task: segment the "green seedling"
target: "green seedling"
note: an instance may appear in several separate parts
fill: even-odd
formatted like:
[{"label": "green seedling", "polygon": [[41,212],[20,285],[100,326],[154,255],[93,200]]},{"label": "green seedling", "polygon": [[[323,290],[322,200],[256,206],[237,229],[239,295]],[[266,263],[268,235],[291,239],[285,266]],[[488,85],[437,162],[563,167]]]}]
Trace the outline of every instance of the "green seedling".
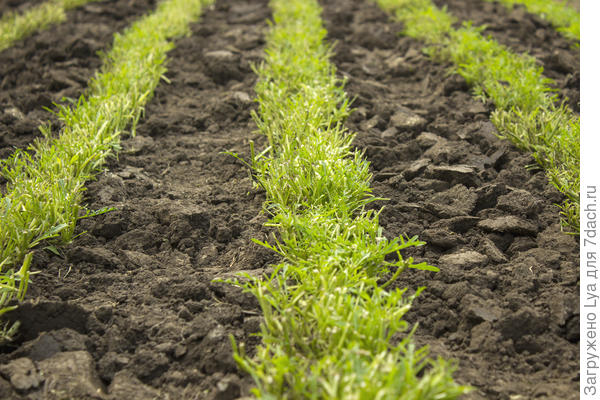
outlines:
[{"label": "green seedling", "polygon": [[64,22],[66,19],[66,11],[97,0],[50,0],[33,7],[21,14],[12,12],[5,13],[0,19],[0,51],[4,50],[17,41],[26,37],[38,31],[46,29],[50,26]]},{"label": "green seedling", "polygon": [[[115,35],[112,51],[102,55],[103,67],[89,83],[88,91],[75,103],[59,106],[56,112],[63,126],[60,136],[54,138],[48,125],[40,127],[44,137],[35,141],[27,150],[18,150],[9,158],[0,162],[1,173],[7,181],[6,193],[0,199],[0,279],[3,279],[5,294],[16,288],[17,280],[12,278],[15,266],[21,264],[32,249],[49,240],[59,243],[72,241],[78,219],[92,216],[108,211],[104,209],[94,212],[82,210],[81,203],[85,182],[93,178],[102,168],[106,159],[119,150],[119,136],[128,131],[134,134],[136,125],[147,103],[166,70],[164,66],[167,52],[174,47],[171,39],[187,34],[189,23],[199,18],[201,11],[212,0],[168,0],[159,4],[155,12],[141,19],[123,33]],[[9,297],[0,297],[0,310],[7,310]],[[27,287],[19,288],[17,292],[22,299]],[[69,5],[78,2],[71,0]]]},{"label": "green seedling", "polygon": [[565,37],[570,40],[576,41],[580,41],[580,15],[578,11],[568,5],[566,1],[552,0],[485,0],[490,2],[494,1],[498,1],[507,7],[512,8],[516,5],[523,5],[530,13],[535,14],[548,21]]},{"label": "green seedling", "polygon": [[434,59],[443,62],[451,62],[454,66],[452,71],[462,75],[473,88],[473,94],[483,101],[492,103],[497,107],[490,118],[497,128],[501,137],[509,139],[520,148],[530,152],[547,174],[549,181],[567,197],[561,206],[562,225],[567,232],[579,234],[579,155],[580,117],[558,100],[553,88],[553,81],[543,76],[543,68],[539,66],[534,58],[525,54],[517,55],[491,38],[481,36],[482,27],[474,27],[468,22],[455,29],[456,21],[443,9],[437,8],[431,0],[377,0],[378,4],[404,24],[404,33],[423,41],[429,46],[425,49]]},{"label": "green seedling", "polygon": [[393,288],[403,269],[412,268],[428,271],[438,271],[435,267],[403,258],[402,251],[410,247],[424,245],[415,237],[386,239],[379,224],[379,211],[372,210],[373,202],[379,199],[371,194],[369,165],[363,154],[352,147],[353,136],[342,125],[350,112],[348,99],[330,61],[332,48],[324,43],[326,32],[322,25],[319,6],[315,0],[272,0],[273,22],[267,36],[267,48],[264,62],[256,68],[259,78],[256,88],[259,106],[253,117],[261,132],[267,137],[268,147],[259,155],[251,148],[252,160],[246,163],[252,167],[256,185],[265,190],[267,199],[264,208],[271,218],[267,225],[276,228],[277,236],[269,242],[256,242],[278,253],[284,261],[274,267],[274,272],[264,277],[245,276],[228,282],[238,285],[258,299],[264,318],[260,334],[262,342],[255,357],[248,357],[242,345],[232,340],[234,356],[240,366],[252,376],[256,384],[253,394],[262,399],[454,399],[469,389],[452,381],[453,363],[428,359],[426,348],[416,349],[412,343],[412,331],[403,317],[422,288],[409,295],[406,289]]},{"label": "green seedling", "polygon": [[[0,305],[4,306],[0,310],[0,316],[7,312],[15,309],[16,305],[8,306],[3,305],[10,303],[15,298],[19,301],[23,301],[25,295],[30,281],[30,270],[33,254],[31,251],[24,257],[22,266],[17,272],[10,270],[0,276]],[[0,337],[3,340],[10,340],[17,331],[20,324],[17,320],[11,325],[7,323],[0,331]],[[3,266],[0,262],[0,271]]]}]

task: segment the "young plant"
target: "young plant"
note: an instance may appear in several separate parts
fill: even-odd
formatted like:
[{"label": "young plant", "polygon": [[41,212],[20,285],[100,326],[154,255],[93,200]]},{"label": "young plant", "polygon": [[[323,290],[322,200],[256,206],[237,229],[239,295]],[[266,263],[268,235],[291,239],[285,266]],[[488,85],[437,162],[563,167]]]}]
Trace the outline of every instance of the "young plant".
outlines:
[{"label": "young plant", "polygon": [[243,346],[233,342],[235,359],[255,380],[254,394],[261,399],[361,399],[394,398],[417,399],[454,399],[468,389],[455,384],[451,376],[454,365],[441,360],[433,361],[426,358],[426,349],[415,349],[407,323],[402,318],[421,289],[408,296],[405,289],[388,289],[406,267],[436,272],[434,267],[402,258],[401,251],[409,247],[423,245],[416,237],[386,239],[379,224],[379,212],[367,209],[367,205],[378,199],[371,195],[369,166],[363,155],[351,147],[353,136],[341,125],[349,113],[349,102],[330,62],[331,48],[322,42],[327,33],[322,26],[319,6],[315,0],[272,0],[274,22],[268,34],[265,60],[258,69],[259,81],[256,86],[259,108],[254,118],[261,132],[267,136],[269,147],[252,161],[256,181],[266,192],[265,210],[272,216],[268,225],[277,228],[278,236],[272,243],[258,242],[281,255],[284,261],[268,276],[258,278],[245,275],[243,281],[231,281],[257,297],[265,318],[261,328],[262,344],[253,358],[246,356]]},{"label": "young plant", "polygon": [[50,0],[32,7],[22,14],[11,12],[5,13],[0,20],[0,52],[9,47],[15,42],[28,36],[34,33],[45,29],[52,25],[64,22],[66,19],[66,11],[97,0]]},{"label": "young plant", "polygon": [[[32,249],[48,239],[58,239],[63,243],[72,240],[78,218],[94,215],[81,212],[81,200],[85,182],[99,172],[107,158],[119,148],[119,136],[128,130],[134,133],[136,124],[166,69],[164,63],[167,53],[173,46],[171,39],[187,34],[189,23],[199,17],[203,7],[210,4],[212,0],[167,0],[159,4],[155,12],[141,19],[123,33],[115,36],[112,50],[103,56],[103,67],[90,82],[88,91],[72,106],[58,106],[57,114],[64,127],[59,137],[52,137],[48,126],[41,127],[44,137],[34,142],[26,151],[18,150],[9,158],[0,162],[1,171],[7,182],[5,195],[0,198],[0,270],[5,296],[0,297],[0,314],[10,309],[7,304],[11,293],[17,293],[21,300],[26,290],[24,284]],[[14,275],[14,267],[22,264],[21,275]],[[77,1],[69,0],[73,5]]]},{"label": "young plant", "polygon": [[427,51],[434,59],[453,63],[455,72],[461,75],[472,85],[474,94],[482,100],[494,103],[496,107],[491,119],[503,138],[508,138],[520,148],[530,152],[546,172],[550,182],[567,197],[561,206],[562,226],[571,233],[579,233],[579,153],[580,117],[558,100],[551,86],[553,81],[543,76],[543,70],[532,56],[516,54],[489,37],[482,37],[481,30],[467,22],[457,29],[453,28],[454,20],[445,10],[437,8],[431,0],[377,0],[378,5],[404,23],[404,33],[428,43]]},{"label": "young plant", "polygon": [[568,39],[579,42],[580,38],[580,15],[577,10],[567,5],[567,1],[549,0],[485,0],[488,1],[498,1],[507,7],[512,8],[516,5],[523,5],[530,13],[538,15],[542,18],[550,22],[562,35]]}]

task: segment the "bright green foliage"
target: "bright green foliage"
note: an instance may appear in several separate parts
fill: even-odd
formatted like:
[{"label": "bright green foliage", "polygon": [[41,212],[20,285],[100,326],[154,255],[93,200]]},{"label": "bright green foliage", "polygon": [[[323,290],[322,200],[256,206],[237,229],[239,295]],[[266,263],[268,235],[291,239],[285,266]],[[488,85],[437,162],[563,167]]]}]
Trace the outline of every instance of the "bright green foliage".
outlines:
[{"label": "bright green foliage", "polygon": [[382,8],[392,13],[405,24],[405,34],[425,41],[430,46],[426,49],[435,59],[452,62],[456,66],[455,71],[464,77],[473,87],[474,93],[484,101],[491,101],[497,106],[491,117],[501,136],[508,138],[520,148],[531,152],[541,167],[545,169],[551,183],[568,198],[562,206],[563,226],[575,233],[579,232],[579,150],[580,118],[564,105],[557,105],[558,101],[550,85],[554,82],[543,76],[543,70],[532,56],[515,54],[492,39],[481,36],[481,28],[477,28],[468,23],[457,29],[451,27],[454,21],[450,15],[434,6],[431,0],[376,0]]},{"label": "bright green foliage", "polygon": [[530,13],[535,14],[548,21],[564,36],[571,40],[580,41],[580,15],[578,11],[567,5],[567,1],[553,0],[485,0],[488,1],[498,1],[511,9],[516,4],[524,5]]},{"label": "bright green foliage", "polygon": [[[274,244],[260,243],[281,255],[284,261],[275,267],[271,275],[263,279],[245,275],[245,282],[232,281],[258,297],[264,316],[260,334],[263,342],[253,359],[234,343],[235,357],[240,366],[252,375],[257,385],[253,392],[261,399],[453,399],[468,390],[453,383],[451,375],[454,366],[442,360],[427,360],[425,349],[414,350],[408,324],[401,318],[409,310],[413,296],[406,296],[404,289],[385,290],[406,267],[437,271],[429,265],[402,258],[400,250],[424,244],[414,237],[387,240],[378,224],[378,213],[365,207],[376,199],[370,193],[368,164],[359,152],[351,148],[352,137],[341,125],[349,113],[348,100],[329,60],[331,48],[322,42],[327,32],[323,29],[317,0],[273,0],[274,24],[268,34],[266,60],[258,69],[259,81],[256,87],[260,109],[254,117],[260,129],[268,138],[269,147],[252,161],[257,184],[266,190],[266,210],[272,217],[268,225],[277,227],[279,235]],[[389,272],[393,272],[391,279],[380,285],[380,280]]]},{"label": "bright green foliage", "polygon": [[[12,270],[0,275],[0,305],[5,305],[15,298],[19,301],[23,300],[26,293],[29,282],[29,270],[32,259],[33,253],[29,253],[25,256],[21,268],[16,272]],[[19,324],[16,323],[11,326],[7,324],[0,329],[0,342],[13,336],[17,331]],[[0,311],[0,316],[9,311],[13,310],[17,307],[13,305],[1,308]],[[0,269],[4,266],[0,263]]]},{"label": "bright green foliage", "polygon": [[398,19],[404,22],[405,33],[409,36],[419,38],[428,38],[429,43],[441,43],[448,33],[452,31],[452,25],[455,21],[446,13],[445,8],[441,9],[437,8],[430,0],[377,0],[377,2],[384,10],[395,13]]},{"label": "bright green foliage", "polygon": [[20,14],[9,12],[2,16],[0,20],[0,51],[10,47],[14,42],[23,38],[37,31],[43,30],[52,25],[66,21],[66,11],[97,0],[50,0],[27,10],[24,14]]},{"label": "bright green foliage", "polygon": [[[119,148],[119,135],[129,127],[134,132],[135,126],[154,90],[166,70],[164,64],[167,53],[174,45],[168,40],[188,33],[188,24],[199,17],[201,10],[211,0],[168,0],[160,4],[154,13],[140,20],[121,34],[116,34],[112,51],[103,56],[104,62],[102,69],[90,82],[88,91],[72,106],[59,106],[57,114],[65,127],[59,137],[52,137],[50,127],[40,127],[45,137],[35,141],[26,151],[18,150],[8,159],[0,162],[3,176],[8,180],[6,193],[0,199],[0,267],[5,280],[14,275],[14,268],[22,263],[31,250],[47,239],[58,237],[63,242],[71,241],[77,220],[93,214],[82,214],[80,204],[85,181],[90,179],[99,171],[107,157]],[[13,285],[9,284],[2,290],[11,291],[26,274],[22,267]],[[0,314],[6,310],[6,297],[0,299]]]},{"label": "bright green foliage", "polygon": [[498,109],[509,109],[516,107],[527,112],[533,112],[538,106],[552,103],[553,99],[549,96],[551,80],[543,77],[543,68],[539,66],[534,58],[527,55],[516,55],[505,47],[490,39],[482,36],[479,29],[465,24],[462,28],[450,32],[451,39],[443,43],[443,46],[433,51],[434,55],[451,61],[458,66],[458,71],[470,84],[474,85],[475,94],[484,100],[490,98]]}]

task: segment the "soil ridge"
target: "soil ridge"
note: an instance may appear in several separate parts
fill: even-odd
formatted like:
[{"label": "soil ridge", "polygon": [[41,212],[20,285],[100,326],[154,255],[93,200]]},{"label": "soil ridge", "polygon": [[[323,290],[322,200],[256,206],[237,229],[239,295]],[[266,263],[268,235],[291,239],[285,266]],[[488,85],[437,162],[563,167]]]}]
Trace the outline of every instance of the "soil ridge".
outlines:
[{"label": "soil ridge", "polygon": [[[33,270],[38,270],[25,303],[8,317],[22,322],[18,339],[0,352],[0,398],[32,398],[51,391],[50,398],[95,398],[98,389],[105,399],[232,399],[248,394],[252,382],[239,372],[233,359],[229,335],[246,344],[250,353],[258,339],[250,335],[259,331],[259,309],[253,297],[229,285],[212,282],[214,278],[230,278],[240,269],[258,275],[276,261],[272,253],[253,243],[251,238],[265,239],[269,231],[264,228],[261,213],[264,194],[254,191],[247,167],[223,151],[233,151],[248,159],[250,139],[263,146],[251,117],[256,77],[250,65],[262,59],[263,33],[269,13],[266,1],[225,0],[208,9],[200,22],[192,26],[192,35],[179,41],[169,55],[167,78],[171,83],[159,85],[134,138],[124,139],[118,160],[109,162],[109,169],[88,186],[85,200],[92,210],[112,205],[116,210],[80,223],[81,235],[61,251],[61,257],[40,249],[35,253]],[[65,368],[73,368],[69,381],[64,379]]]},{"label": "soil ridge", "polygon": [[373,194],[391,200],[375,206],[385,206],[380,218],[386,237],[417,235],[428,244],[405,255],[441,268],[440,273],[404,272],[400,285],[415,289],[420,286],[428,286],[407,315],[410,322],[420,324],[414,338],[422,345],[429,345],[433,354],[460,360],[455,376],[459,382],[475,385],[479,389],[465,398],[474,399],[507,399],[518,394],[524,398],[577,398],[579,350],[578,240],[560,232],[557,204],[564,197],[549,184],[543,172],[525,167],[534,164],[532,157],[517,150],[509,142],[498,140],[494,126],[489,119],[491,109],[472,98],[464,79],[456,75],[448,76],[446,66],[433,63],[422,51],[422,43],[396,34],[402,29],[371,2],[337,0],[322,3],[330,41],[336,41],[334,60],[340,74],[347,79],[346,92],[354,98],[354,110],[347,125],[357,136],[354,144],[366,153],[374,174]]},{"label": "soil ridge", "polygon": [[544,76],[553,79],[556,83],[555,87],[561,99],[568,99],[567,103],[575,112],[579,114],[580,90],[580,57],[579,48],[574,46],[573,42],[563,37],[549,22],[534,14],[529,13],[524,6],[517,5],[511,10],[496,2],[491,3],[479,0],[435,0],[438,7],[447,6],[449,12],[461,21],[472,21],[475,27],[485,25],[486,29],[481,34],[485,36],[491,35],[495,40],[520,54],[526,53],[536,58],[544,70]]},{"label": "soil ridge", "polygon": [[154,8],[155,0],[113,0],[90,3],[67,12],[67,21],[32,35],[16,43],[12,47],[0,52],[0,159],[6,158],[17,148],[24,148],[36,138],[42,135],[37,127],[48,122],[52,123],[54,132],[58,133],[60,128],[57,117],[43,108],[53,108],[53,103],[63,103],[63,98],[78,99],[85,90],[94,73],[102,64],[97,52],[109,50],[115,33],[119,32],[145,13]]}]

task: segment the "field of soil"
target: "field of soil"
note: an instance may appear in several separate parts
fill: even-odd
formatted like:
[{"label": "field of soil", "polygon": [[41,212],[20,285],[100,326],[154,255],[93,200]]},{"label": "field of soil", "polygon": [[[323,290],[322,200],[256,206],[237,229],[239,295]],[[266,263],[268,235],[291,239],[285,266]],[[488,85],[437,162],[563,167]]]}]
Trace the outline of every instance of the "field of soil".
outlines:
[{"label": "field of soil", "polygon": [[[167,83],[160,84],[137,129],[137,136],[123,140],[121,152],[86,190],[85,201],[91,210],[109,206],[116,210],[80,222],[80,235],[58,255],[42,249],[35,252],[33,281],[26,302],[7,317],[22,322],[16,341],[0,349],[0,399],[195,399],[228,400],[248,396],[253,381],[235,366],[228,336],[232,335],[251,352],[259,340],[260,311],[252,296],[212,279],[231,277],[242,270],[259,276],[278,260],[276,255],[250,241],[272,235],[261,212],[264,193],[254,188],[248,169],[225,151],[249,158],[249,141],[264,146],[251,116],[256,78],[251,66],[261,61],[269,11],[267,0],[218,0],[169,55]],[[359,0],[327,0],[322,2],[329,42],[336,42],[334,60],[354,106],[347,126],[358,135],[355,141],[372,165],[374,195],[388,198],[380,220],[386,236],[418,235],[428,244],[406,254],[440,267],[440,273],[406,271],[399,285],[411,287],[428,286],[406,318],[419,324],[414,340],[429,347],[432,355],[458,360],[457,381],[477,387],[467,399],[575,399],[579,397],[579,238],[561,233],[557,206],[564,198],[534,166],[534,159],[498,138],[489,118],[492,107],[473,100],[465,81],[424,56],[420,42],[397,35],[401,28],[371,2]],[[152,0],[113,0],[93,3],[69,13],[69,22],[27,39],[0,54],[0,157],[7,157],[14,147],[24,147],[38,135],[37,126],[52,117],[41,108],[65,97],[77,98],[100,63],[96,52],[110,47],[112,35],[155,6]],[[544,21],[519,10],[509,12],[500,6],[472,0],[438,1],[455,15],[488,25],[487,32],[514,49],[535,55],[577,111],[579,100],[579,53]],[[22,3],[2,0],[0,12]]]}]

